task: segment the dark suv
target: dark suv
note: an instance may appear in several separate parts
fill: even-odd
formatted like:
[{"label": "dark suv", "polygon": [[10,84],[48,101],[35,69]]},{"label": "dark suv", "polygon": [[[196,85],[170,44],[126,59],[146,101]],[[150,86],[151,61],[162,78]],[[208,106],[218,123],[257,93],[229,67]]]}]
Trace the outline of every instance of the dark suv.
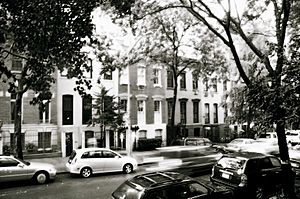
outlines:
[{"label": "dark suv", "polygon": [[272,194],[280,194],[280,191],[282,191],[282,168],[281,161],[275,156],[256,153],[233,153],[224,155],[214,166],[212,170],[211,181],[214,183],[221,185],[225,185],[234,189],[235,193],[239,196],[240,194],[244,199],[246,195],[250,198],[262,198],[272,196]]},{"label": "dark suv", "polygon": [[206,181],[199,181],[182,174],[174,172],[156,172],[154,173],[149,173],[136,176],[131,179],[126,181],[117,188],[112,194],[112,198],[117,199],[171,199],[186,199],[190,198],[195,199],[201,198],[202,199],[228,199],[233,197],[233,194],[231,190],[226,188],[226,187],[215,185],[210,182]]}]

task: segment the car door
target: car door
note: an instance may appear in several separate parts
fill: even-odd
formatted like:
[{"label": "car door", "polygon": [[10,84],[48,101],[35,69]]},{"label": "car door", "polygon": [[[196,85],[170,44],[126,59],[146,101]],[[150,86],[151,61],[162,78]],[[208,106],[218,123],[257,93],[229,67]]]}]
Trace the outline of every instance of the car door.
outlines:
[{"label": "car door", "polygon": [[0,182],[13,181],[22,180],[26,179],[27,175],[26,171],[19,161],[11,157],[1,157],[0,162]]},{"label": "car door", "polygon": [[94,174],[95,173],[103,172],[104,168],[104,162],[102,160],[102,151],[100,150],[92,150],[84,153],[83,154],[81,158],[81,166],[86,167],[84,166],[88,166],[92,168]]},{"label": "car door", "polygon": [[280,179],[282,179],[280,175],[281,175],[281,165],[280,161],[276,158],[270,157],[265,157],[260,160],[259,172],[260,172],[260,182],[262,187],[268,192],[276,189],[276,185],[280,184]]},{"label": "car door", "polygon": [[108,150],[103,150],[102,153],[103,155],[102,160],[104,163],[104,170],[109,172],[110,171],[121,171],[122,169],[123,164],[122,159],[120,156],[112,151]]}]

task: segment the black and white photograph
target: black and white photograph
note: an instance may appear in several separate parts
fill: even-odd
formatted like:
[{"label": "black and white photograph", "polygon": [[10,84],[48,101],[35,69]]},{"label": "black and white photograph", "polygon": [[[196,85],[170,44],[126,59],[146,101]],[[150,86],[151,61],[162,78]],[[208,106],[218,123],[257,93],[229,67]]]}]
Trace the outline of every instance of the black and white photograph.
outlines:
[{"label": "black and white photograph", "polygon": [[0,5],[0,199],[295,199],[300,198],[300,1],[294,0],[1,0]]}]

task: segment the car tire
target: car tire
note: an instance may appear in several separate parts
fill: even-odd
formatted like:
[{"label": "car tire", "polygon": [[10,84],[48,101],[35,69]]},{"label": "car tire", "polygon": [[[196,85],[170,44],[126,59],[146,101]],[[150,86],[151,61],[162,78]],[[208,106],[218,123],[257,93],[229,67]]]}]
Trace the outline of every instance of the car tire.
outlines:
[{"label": "car tire", "polygon": [[46,184],[44,183],[48,182],[49,178],[49,176],[47,172],[39,172],[37,173],[36,173],[34,177],[34,181],[38,184]]},{"label": "car tire", "polygon": [[260,199],[263,198],[263,188],[261,186],[257,186],[255,190],[255,197],[256,199]]},{"label": "car tire", "polygon": [[133,166],[132,165],[128,163],[129,164],[125,164],[123,167],[123,172],[127,174],[134,172],[133,171]]},{"label": "car tire", "polygon": [[83,169],[82,167],[80,174],[83,178],[87,178],[91,176],[92,174],[92,169],[88,167],[84,167]]}]

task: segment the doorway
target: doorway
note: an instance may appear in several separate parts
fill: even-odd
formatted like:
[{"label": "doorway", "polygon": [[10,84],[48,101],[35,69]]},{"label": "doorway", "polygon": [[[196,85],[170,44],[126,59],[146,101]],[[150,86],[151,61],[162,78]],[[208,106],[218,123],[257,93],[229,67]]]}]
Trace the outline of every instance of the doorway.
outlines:
[{"label": "doorway", "polygon": [[66,145],[66,155],[67,157],[70,156],[73,150],[73,133],[71,132],[67,133],[66,134],[66,138],[65,143],[66,141],[65,145],[66,143],[65,147]]}]

